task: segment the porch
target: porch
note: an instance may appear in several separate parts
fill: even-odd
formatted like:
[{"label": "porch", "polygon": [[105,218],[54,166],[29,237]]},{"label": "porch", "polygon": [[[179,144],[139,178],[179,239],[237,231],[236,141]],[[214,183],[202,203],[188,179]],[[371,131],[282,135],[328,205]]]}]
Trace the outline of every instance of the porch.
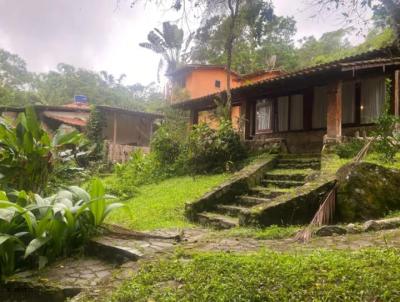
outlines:
[{"label": "porch", "polygon": [[[341,142],[344,136],[363,136],[372,130],[378,118],[384,110],[386,101],[390,104],[390,111],[395,115],[399,116],[399,89],[400,57],[391,54],[389,58],[381,58],[388,54],[372,52],[363,55],[363,60],[357,57],[314,67],[283,75],[266,81],[232,90],[232,120],[236,128],[240,129],[243,137],[246,141],[261,141],[281,139],[286,143],[289,152],[297,153],[310,152],[320,152],[324,143]],[[180,106],[191,110],[193,123],[209,122],[215,107],[213,99],[222,95],[212,95],[201,99],[193,100]]]}]

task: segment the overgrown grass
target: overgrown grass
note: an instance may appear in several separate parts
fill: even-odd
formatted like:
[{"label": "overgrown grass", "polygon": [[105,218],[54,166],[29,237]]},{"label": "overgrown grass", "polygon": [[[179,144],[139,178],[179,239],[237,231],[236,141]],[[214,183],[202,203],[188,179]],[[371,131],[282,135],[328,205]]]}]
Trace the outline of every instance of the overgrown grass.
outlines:
[{"label": "overgrown grass", "polygon": [[264,239],[283,239],[292,237],[302,228],[299,226],[286,226],[286,227],[274,225],[269,227],[263,228],[239,227],[223,231],[216,232],[214,236],[224,236],[243,238],[251,238],[263,240]]},{"label": "overgrown grass", "polygon": [[382,249],[372,248],[353,252],[349,251],[323,251],[319,250],[309,253],[280,253],[268,251],[264,251],[253,254],[242,255],[226,253],[198,253],[189,258],[188,256],[159,261],[146,264],[133,279],[129,280],[112,295],[111,301],[219,301],[400,301],[400,253],[398,249]]},{"label": "overgrown grass", "polygon": [[175,177],[152,184],[140,186],[135,197],[128,200],[125,207],[117,210],[111,214],[106,222],[118,224],[136,230],[152,230],[162,228],[178,228],[190,226],[190,222],[185,219],[184,214],[184,203],[200,197],[205,193],[229,178],[231,174],[217,174],[215,175],[196,176],[195,178],[189,176],[179,177]]},{"label": "overgrown grass", "polygon": [[398,169],[400,169],[400,153],[397,153],[394,158],[394,161],[392,162],[387,162],[382,160],[382,156],[375,152],[371,152],[373,153],[369,153],[365,159],[366,162],[374,163],[380,165],[381,165],[387,168]]}]

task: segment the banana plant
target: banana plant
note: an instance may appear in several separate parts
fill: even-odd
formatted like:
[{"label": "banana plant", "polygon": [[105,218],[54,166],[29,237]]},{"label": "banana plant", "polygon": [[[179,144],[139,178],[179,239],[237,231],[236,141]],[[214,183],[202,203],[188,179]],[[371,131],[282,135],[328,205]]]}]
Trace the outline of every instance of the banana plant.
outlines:
[{"label": "banana plant", "polygon": [[59,152],[64,149],[76,145],[82,139],[82,135],[76,131],[68,132],[64,130],[58,130],[52,138],[41,126],[33,107],[27,107],[24,112],[19,114],[17,118],[14,122],[4,118],[0,118],[0,170],[3,176],[0,181],[4,188],[9,189],[30,191],[34,192],[41,193],[47,184],[50,173],[53,171]]}]

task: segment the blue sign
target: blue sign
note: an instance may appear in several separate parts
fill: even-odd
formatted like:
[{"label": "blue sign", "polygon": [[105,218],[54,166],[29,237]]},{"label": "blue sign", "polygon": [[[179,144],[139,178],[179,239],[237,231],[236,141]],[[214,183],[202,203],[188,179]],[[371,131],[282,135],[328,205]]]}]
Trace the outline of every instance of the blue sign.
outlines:
[{"label": "blue sign", "polygon": [[74,97],[75,103],[87,103],[88,101],[88,100],[87,96],[83,95],[75,95]]}]

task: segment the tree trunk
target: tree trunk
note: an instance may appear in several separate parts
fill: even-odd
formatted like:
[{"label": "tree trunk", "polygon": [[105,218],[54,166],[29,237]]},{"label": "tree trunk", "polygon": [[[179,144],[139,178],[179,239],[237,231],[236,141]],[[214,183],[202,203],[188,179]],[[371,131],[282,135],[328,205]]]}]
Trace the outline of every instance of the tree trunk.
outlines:
[{"label": "tree trunk", "polygon": [[230,16],[231,20],[230,24],[229,33],[226,44],[227,60],[226,68],[227,70],[227,82],[226,97],[226,101],[225,105],[226,107],[225,114],[225,118],[229,120],[231,113],[232,98],[231,91],[231,74],[232,58],[233,46],[235,38],[236,21],[239,12],[240,0],[236,0],[235,6],[233,6],[233,0],[228,0],[228,5],[230,12]]}]

